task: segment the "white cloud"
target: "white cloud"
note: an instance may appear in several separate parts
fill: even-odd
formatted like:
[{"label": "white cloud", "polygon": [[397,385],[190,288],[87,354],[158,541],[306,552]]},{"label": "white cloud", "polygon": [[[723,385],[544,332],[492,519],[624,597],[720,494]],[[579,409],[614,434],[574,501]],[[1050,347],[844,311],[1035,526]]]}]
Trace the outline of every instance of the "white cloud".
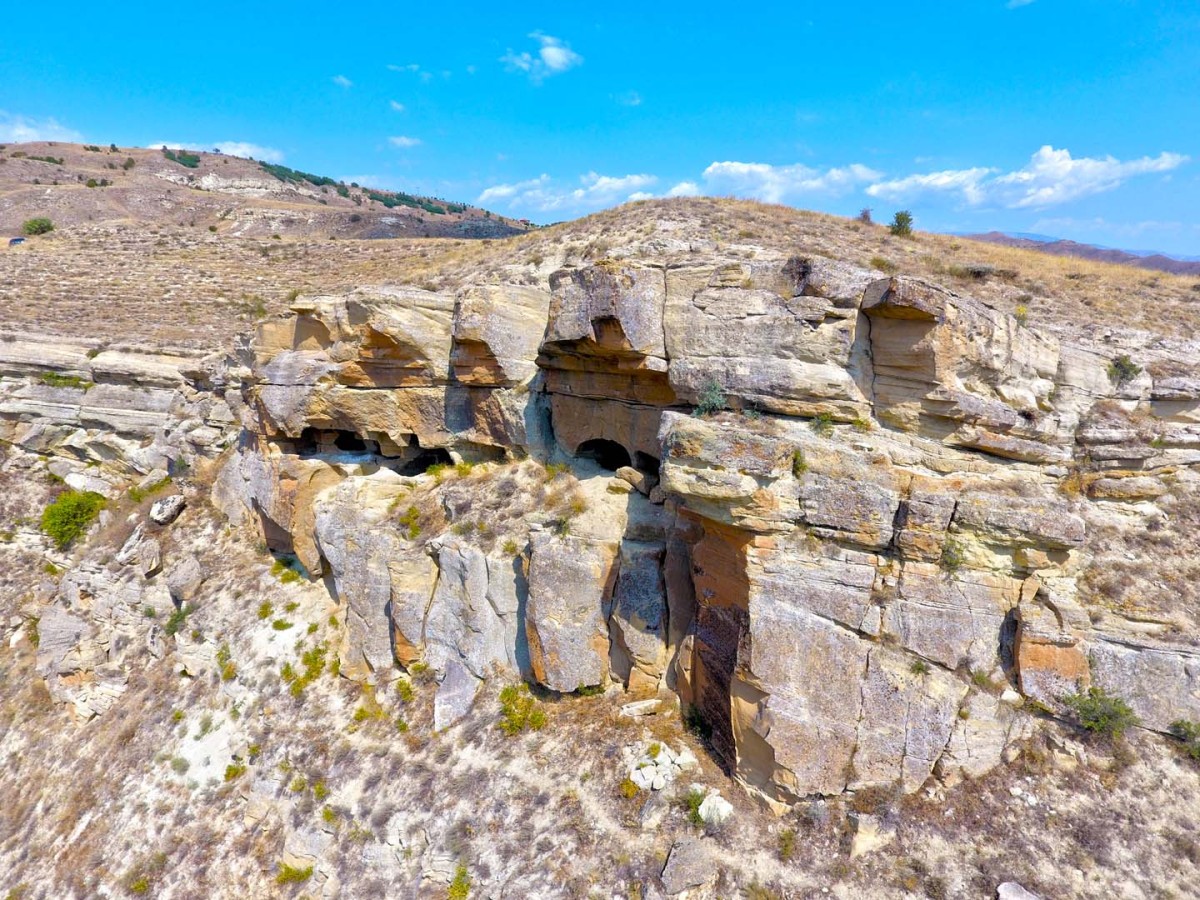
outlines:
[{"label": "white cloud", "polygon": [[539,83],[548,76],[565,72],[584,63],[583,57],[571,49],[561,39],[535,31],[527,36],[539,42],[540,46],[535,53],[525,51],[517,54],[510,48],[500,59],[510,71],[527,73],[534,83]]},{"label": "white cloud", "polygon": [[502,202],[510,209],[522,209],[542,212],[563,211],[578,213],[592,211],[631,200],[648,199],[654,195],[644,190],[657,182],[657,177],[649,174],[634,174],[616,177],[589,172],[579,178],[579,186],[574,188],[557,184],[546,174],[526,181],[490,186],[479,195],[476,202],[481,205]]},{"label": "white cloud", "polygon": [[388,138],[389,143],[394,146],[400,148],[405,149],[418,146],[423,142],[418,138],[400,135],[402,136],[392,136]]},{"label": "white cloud", "polygon": [[280,163],[286,158],[282,151],[248,142],[241,141],[191,142],[169,141],[155,141],[147,144],[146,149],[160,149],[165,146],[173,150],[190,150],[207,152],[214,149],[226,155],[253,159],[273,163]]},{"label": "white cloud", "polygon": [[666,194],[667,197],[692,197],[699,196],[701,192],[697,183],[690,181],[683,181],[672,187]]},{"label": "white cloud", "polygon": [[404,112],[406,109],[405,105],[397,101],[391,100],[389,104],[392,111],[400,113]]},{"label": "white cloud", "polygon": [[1050,207],[1117,188],[1128,178],[1139,175],[1169,172],[1190,160],[1187,156],[1167,152],[1124,162],[1111,156],[1074,158],[1068,150],[1045,145],[1032,155],[1028,164],[1020,169],[1000,174],[994,169],[980,167],[914,175],[873,184],[866,189],[867,195],[893,200],[933,193],[957,194],[969,206],[991,203],[1011,209],[1034,209]]},{"label": "white cloud", "polygon": [[281,163],[285,157],[282,151],[248,142],[224,141],[213,144],[215,148],[228,155],[254,159],[272,163]]},{"label": "white cloud", "polygon": [[84,139],[80,133],[61,124],[53,117],[38,119],[8,113],[0,109],[0,141],[11,142],[22,142],[45,141],[79,142]]},{"label": "white cloud", "polygon": [[1014,9],[1029,5],[1035,1],[1033,0],[1008,0],[1005,8]]},{"label": "white cloud", "polygon": [[402,65],[392,64],[388,64],[387,69],[391,71],[400,72],[406,71],[415,73],[420,71],[420,66],[417,64],[406,64]]},{"label": "white cloud", "polygon": [[869,196],[881,199],[899,199],[924,193],[941,191],[952,192],[960,191],[968,203],[977,204],[983,201],[984,196],[980,183],[995,170],[983,166],[964,170],[949,170],[925,174],[918,174],[888,181],[879,182],[866,188],[866,192]]},{"label": "white cloud", "polygon": [[1126,179],[1136,175],[1168,172],[1188,161],[1186,156],[1165,152],[1154,158],[1149,157],[1123,162],[1111,157],[1073,159],[1068,149],[1057,150],[1047,144],[1039,149],[1024,168],[995,179],[1004,203],[1011,208],[1038,208],[1054,205],[1116,188]]},{"label": "white cloud", "polygon": [[537,178],[510,184],[500,184],[489,187],[482,192],[477,199],[477,203],[492,203],[510,198],[539,189],[549,183],[551,177],[547,174],[543,174]]},{"label": "white cloud", "polygon": [[348,89],[353,86],[353,82],[350,79],[343,75],[340,74],[335,76],[331,79],[336,85],[345,89]]},{"label": "white cloud", "polygon": [[851,191],[861,184],[880,178],[882,174],[860,164],[820,171],[800,164],[777,166],[768,164],[727,161],[713,163],[702,173],[708,194],[733,194],[772,203],[780,203],[802,194],[821,193],[840,195]]}]

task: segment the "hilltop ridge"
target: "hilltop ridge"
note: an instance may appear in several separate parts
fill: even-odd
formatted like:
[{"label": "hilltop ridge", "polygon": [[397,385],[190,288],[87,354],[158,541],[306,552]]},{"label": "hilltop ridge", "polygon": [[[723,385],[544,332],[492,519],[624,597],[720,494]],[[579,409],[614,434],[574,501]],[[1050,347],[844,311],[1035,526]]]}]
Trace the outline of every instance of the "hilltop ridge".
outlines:
[{"label": "hilltop ridge", "polygon": [[472,205],[353,184],[275,164],[209,151],[151,149],[49,142],[0,144],[0,230],[17,234],[23,220],[36,216],[48,216],[59,226],[110,225],[177,226],[203,229],[238,237],[392,238],[397,237],[501,237],[524,232],[528,226]]}]

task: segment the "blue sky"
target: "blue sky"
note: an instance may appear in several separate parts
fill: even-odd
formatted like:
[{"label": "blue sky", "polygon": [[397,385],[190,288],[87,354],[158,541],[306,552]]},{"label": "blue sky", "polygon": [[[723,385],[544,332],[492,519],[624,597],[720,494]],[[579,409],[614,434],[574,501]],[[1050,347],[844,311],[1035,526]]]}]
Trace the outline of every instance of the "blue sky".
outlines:
[{"label": "blue sky", "polygon": [[55,7],[52,18],[38,4],[6,4],[0,31],[0,141],[39,138],[144,146],[167,142],[244,153],[334,177],[475,202],[541,222],[564,220],[638,196],[694,193],[744,196],[844,214],[873,206],[877,220],[909,207],[922,228],[945,231],[1003,230],[1039,232],[1116,246],[1200,255],[1200,3],[1133,0],[967,0],[933,3],[664,4],[559,2],[511,4],[242,4],[236,7],[126,3],[107,13]]}]

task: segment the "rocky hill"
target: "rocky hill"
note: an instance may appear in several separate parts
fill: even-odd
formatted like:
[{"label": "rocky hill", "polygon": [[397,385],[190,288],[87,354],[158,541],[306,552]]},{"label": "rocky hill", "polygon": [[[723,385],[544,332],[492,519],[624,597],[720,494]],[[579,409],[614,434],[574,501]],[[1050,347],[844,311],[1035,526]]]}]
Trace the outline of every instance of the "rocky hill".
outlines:
[{"label": "rocky hill", "polygon": [[[1190,896],[1197,881],[1200,724],[1200,371],[1193,284],[1113,267],[1055,268],[1039,255],[924,236],[906,242],[849,221],[727,200],[645,202],[501,243],[436,242],[398,268],[348,268],[354,287],[299,292],[246,314],[256,326],[214,325],[210,345],[173,343],[172,301],[118,335],[56,313],[70,301],[54,297],[33,331],[26,310],[12,309],[0,350],[2,706],[0,868],[17,896],[753,897],[951,897]],[[224,245],[158,248],[202,270]],[[70,258],[72,245],[33,244],[35,253]]]},{"label": "rocky hill", "polygon": [[32,217],[49,217],[59,229],[88,225],[177,226],[236,237],[367,238],[428,237],[502,237],[528,230],[521,223],[466,204],[340,183],[331,178],[215,152],[154,150],[51,142],[0,145],[0,233],[19,234],[22,223]]},{"label": "rocky hill", "polygon": [[1039,239],[1010,235],[996,231],[966,236],[973,240],[1029,249],[1051,254],[1106,262],[1180,275],[1200,276],[1200,261],[1174,258],[1160,253],[1134,253],[1118,249],[1108,248],[1061,239]]}]

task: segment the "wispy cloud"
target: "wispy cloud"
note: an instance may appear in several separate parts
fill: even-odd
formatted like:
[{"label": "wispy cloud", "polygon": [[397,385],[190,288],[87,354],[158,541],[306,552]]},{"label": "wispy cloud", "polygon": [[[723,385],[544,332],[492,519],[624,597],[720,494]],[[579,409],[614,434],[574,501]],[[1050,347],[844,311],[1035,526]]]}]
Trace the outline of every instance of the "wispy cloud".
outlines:
[{"label": "wispy cloud", "polygon": [[405,111],[406,107],[404,104],[394,100],[391,100],[389,103],[390,109],[395,112],[401,113]]},{"label": "wispy cloud", "polygon": [[865,190],[868,195],[883,199],[898,200],[936,193],[956,195],[969,207],[990,203],[1011,209],[1033,209],[1050,207],[1117,188],[1130,178],[1140,175],[1168,172],[1188,162],[1189,157],[1167,151],[1153,157],[1122,161],[1111,156],[1074,158],[1068,150],[1045,145],[1032,155],[1028,164],[1017,170],[1000,174],[996,169],[980,167],[913,175],[872,184]]},{"label": "wispy cloud", "polygon": [[38,119],[9,113],[0,109],[0,141],[13,142],[48,141],[78,142],[83,139],[79,132],[65,126],[52,117]]},{"label": "wispy cloud", "polygon": [[339,74],[332,77],[332,80],[334,84],[344,89],[348,89],[352,87],[353,83],[350,79],[343,75]]},{"label": "wispy cloud", "polygon": [[1006,4],[1006,8],[1011,9],[1015,9],[1032,4],[1036,0],[1009,0]]},{"label": "wispy cloud", "polygon": [[155,141],[147,144],[146,149],[159,149],[165,146],[173,150],[191,150],[208,151],[214,149],[224,154],[244,158],[248,158],[271,163],[281,163],[285,158],[284,153],[279,150],[249,142],[239,141],[225,141],[207,142]]},{"label": "wispy cloud", "polygon": [[402,136],[392,136],[387,139],[391,145],[399,148],[406,149],[418,146],[423,142],[419,138],[401,135]]},{"label": "wispy cloud", "polygon": [[397,72],[406,72],[414,74],[418,76],[422,82],[428,82],[434,77],[432,73],[425,71],[418,63],[410,63],[406,64],[389,64],[385,67],[390,71]]},{"label": "wispy cloud", "polygon": [[882,199],[901,199],[929,192],[960,192],[967,203],[976,204],[983,202],[985,196],[982,186],[982,181],[996,170],[984,167],[960,170],[948,170],[924,174],[916,174],[870,185],[866,190],[867,195]]},{"label": "wispy cloud", "polygon": [[713,163],[702,173],[707,194],[733,194],[773,203],[781,203],[794,198],[817,193],[843,196],[862,185],[882,177],[881,173],[857,163],[822,171],[799,164],[778,166],[768,164],[727,161]]},{"label": "wispy cloud", "polygon": [[518,53],[509,48],[505,55],[500,58],[509,71],[526,73],[534,83],[539,83],[547,77],[565,72],[583,64],[584,57],[572,50],[562,39],[536,31],[528,35],[540,45],[535,52],[526,51]]},{"label": "wispy cloud", "polygon": [[480,204],[503,204],[510,208],[542,212],[568,210],[574,212],[591,211],[631,200],[645,199],[653,195],[644,190],[658,182],[657,177],[649,174],[633,174],[621,176],[606,176],[591,172],[579,177],[577,188],[556,184],[546,173],[534,179],[489,187],[480,194],[476,202]]},{"label": "wispy cloud", "polygon": [[624,93],[612,96],[615,102],[622,106],[635,107],[640,106],[643,102],[641,95],[636,91],[631,90]]}]

